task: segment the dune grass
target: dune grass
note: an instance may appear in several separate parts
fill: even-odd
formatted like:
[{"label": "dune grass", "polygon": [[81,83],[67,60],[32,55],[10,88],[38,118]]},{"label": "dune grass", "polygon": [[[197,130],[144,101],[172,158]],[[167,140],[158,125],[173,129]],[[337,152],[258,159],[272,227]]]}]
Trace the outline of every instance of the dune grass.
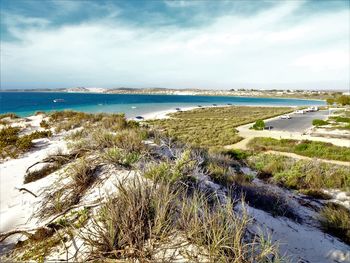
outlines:
[{"label": "dune grass", "polygon": [[[247,160],[249,165],[258,170],[260,178],[271,178],[273,182],[277,183],[289,188],[301,190],[302,189],[325,189],[323,188],[335,189],[350,190],[350,171],[349,167],[325,163],[320,161],[313,161],[299,160],[279,155],[259,153],[261,154],[251,155]],[[309,193],[312,195],[312,191],[304,191],[305,194]],[[314,192],[315,196],[318,193]]]},{"label": "dune grass", "polygon": [[236,143],[242,139],[237,133],[235,127],[248,123],[282,114],[291,111],[291,109],[286,107],[255,107],[234,106],[230,107],[204,108],[170,114],[171,119],[155,120],[147,122],[154,127],[163,130],[169,135],[192,145],[206,147],[211,147],[228,145]]},{"label": "dune grass", "polygon": [[335,160],[344,161],[350,161],[350,147],[345,147],[337,146],[330,143],[315,141],[311,141],[303,140],[303,141],[288,139],[282,139],[280,140],[272,138],[262,137],[256,137],[249,141],[248,146],[251,150],[258,151],[274,150],[276,151],[289,152],[309,157],[316,158]]},{"label": "dune grass", "polygon": [[350,245],[350,214],[349,210],[342,206],[334,203],[327,203],[322,209],[320,213],[320,221],[324,230],[329,233],[338,237],[343,241],[349,245]]},{"label": "dune grass", "polygon": [[[82,236],[92,249],[91,254],[91,260],[106,259],[127,260],[145,262],[166,262],[171,261],[172,252],[181,247],[185,248],[191,246],[183,256],[192,262],[201,259],[208,262],[279,262],[278,247],[271,243],[261,241],[259,237],[249,235],[247,230],[250,220],[244,208],[244,203],[238,202],[242,207],[243,213],[239,214],[233,210],[236,203],[229,199],[225,205],[208,202],[208,198],[199,192],[195,192],[191,196],[187,196],[186,192],[180,188],[174,189],[171,183],[162,181],[154,184],[136,178],[127,184],[117,184],[118,190],[116,196],[110,198],[100,210],[98,215],[93,220],[91,229]],[[157,253],[165,247],[171,253]],[[271,257],[275,260],[268,261]]]},{"label": "dune grass", "polygon": [[47,124],[51,127],[55,127],[55,132],[67,131],[74,128],[83,127],[96,127],[114,130],[118,130],[126,128],[128,124],[128,122],[125,118],[124,114],[105,114],[107,113],[92,114],[67,110],[65,111],[60,111],[54,112],[49,114],[49,120]]}]

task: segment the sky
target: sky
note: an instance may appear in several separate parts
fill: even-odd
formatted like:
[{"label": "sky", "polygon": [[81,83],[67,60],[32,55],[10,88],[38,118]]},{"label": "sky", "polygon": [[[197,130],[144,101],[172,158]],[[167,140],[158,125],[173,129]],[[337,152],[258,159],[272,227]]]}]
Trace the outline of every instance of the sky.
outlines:
[{"label": "sky", "polygon": [[253,0],[227,1],[223,0],[215,1],[149,0],[115,1],[33,0],[1,0],[0,72],[2,89],[93,87],[115,88],[122,87],[140,88],[155,87],[172,88],[227,89],[247,88],[262,89],[283,89],[350,90],[350,1],[322,0],[257,1]]}]

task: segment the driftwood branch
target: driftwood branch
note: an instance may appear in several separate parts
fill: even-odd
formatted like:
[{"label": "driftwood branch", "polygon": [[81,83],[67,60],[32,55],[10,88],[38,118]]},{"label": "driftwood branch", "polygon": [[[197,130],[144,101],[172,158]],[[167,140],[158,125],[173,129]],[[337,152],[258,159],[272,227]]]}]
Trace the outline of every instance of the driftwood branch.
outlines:
[{"label": "driftwood branch", "polygon": [[15,188],[21,192],[22,191],[23,191],[27,192],[32,195],[36,198],[39,197],[31,191],[27,189],[22,187],[23,188]]},{"label": "driftwood branch", "polygon": [[26,169],[26,172],[27,174],[30,169],[38,164],[43,163],[50,163],[57,162],[61,161],[58,159],[60,158],[66,162],[67,162],[72,159],[75,159],[82,155],[82,153],[78,151],[79,152],[75,152],[68,154],[60,154],[52,155],[44,159],[33,164]]}]

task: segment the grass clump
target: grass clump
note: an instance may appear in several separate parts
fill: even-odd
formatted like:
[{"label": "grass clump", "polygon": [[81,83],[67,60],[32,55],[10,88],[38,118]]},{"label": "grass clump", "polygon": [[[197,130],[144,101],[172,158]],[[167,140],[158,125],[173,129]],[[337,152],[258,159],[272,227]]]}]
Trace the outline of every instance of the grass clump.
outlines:
[{"label": "grass clump", "polygon": [[3,158],[9,157],[16,158],[19,154],[24,153],[31,149],[33,146],[32,140],[40,138],[49,137],[52,135],[51,131],[36,131],[32,133],[27,135],[19,136],[21,129],[17,127],[6,126],[0,130],[0,157]]},{"label": "grass clump", "polygon": [[194,146],[209,147],[215,147],[233,144],[243,139],[238,134],[235,127],[255,121],[258,119],[264,119],[285,113],[292,110],[289,108],[283,108],[253,107],[233,106],[231,107],[203,108],[194,110],[174,113],[170,115],[173,118],[168,119],[148,121],[148,123],[154,127],[164,131],[169,135]]},{"label": "grass clump", "polygon": [[196,161],[191,158],[191,150],[185,150],[176,160],[174,163],[168,162],[162,162],[158,164],[154,164],[147,167],[143,173],[143,176],[156,182],[161,181],[165,181],[171,183],[181,180],[185,180],[189,176],[191,176],[191,172],[196,168]]},{"label": "grass clump", "polygon": [[140,154],[137,152],[128,152],[125,150],[115,147],[114,148],[110,148],[106,149],[104,153],[102,155],[102,159],[110,163],[120,165],[129,168],[140,159]]},{"label": "grass clump", "polygon": [[69,182],[62,184],[56,189],[51,193],[47,193],[44,199],[43,205],[39,211],[39,217],[44,218],[62,212],[73,205],[77,204],[85,193],[88,188],[95,182],[96,178],[95,173],[95,169],[98,167],[90,161],[83,157],[78,160],[67,168],[67,173],[69,176]]},{"label": "grass clump", "polygon": [[336,146],[330,143],[321,142],[317,141],[313,141],[303,140],[303,141],[288,139],[282,139],[280,140],[271,138],[263,137],[255,137],[248,143],[248,147],[252,150],[257,151],[276,150],[274,151],[290,152],[308,157],[344,161],[350,161],[350,148],[346,147]]},{"label": "grass clump", "polygon": [[173,233],[176,210],[174,206],[176,203],[175,193],[170,189],[169,185],[152,185],[135,179],[127,185],[117,184],[118,195],[110,199],[101,209],[93,224],[93,231],[85,236],[86,242],[92,246],[92,257],[97,258],[132,259],[138,259],[142,261],[151,260],[158,243],[159,244],[166,239]]},{"label": "grass clump", "polygon": [[301,190],[302,189],[322,189],[326,188],[333,189],[339,189],[346,190],[350,189],[350,172],[348,167],[339,165],[335,165],[321,162],[322,161],[315,161],[297,160],[288,157],[277,155],[260,153],[252,156],[247,159],[248,162],[251,166],[259,171],[258,176],[262,178],[271,178],[273,182],[275,182],[289,188]]},{"label": "grass clump", "polygon": [[94,180],[94,179],[93,175],[94,171],[88,161],[84,158],[83,158],[72,164],[69,168],[68,174],[70,175],[73,184],[72,187],[73,188],[77,189],[78,193],[81,192],[85,191],[91,184]]},{"label": "grass clump", "polygon": [[224,205],[217,202],[208,201],[207,197],[197,191],[188,196],[185,189],[180,188],[173,190],[172,184],[160,180],[157,184],[151,184],[134,178],[130,183],[117,185],[118,190],[116,196],[109,199],[92,222],[92,228],[83,234],[84,239],[91,247],[91,260],[102,258],[107,259],[127,260],[144,262],[151,261],[156,261],[168,262],[167,253],[163,253],[164,257],[159,259],[159,252],[166,245],[166,249],[173,251],[181,247],[191,246],[183,256],[191,261],[203,260],[209,262],[280,262],[277,247],[270,242],[250,235],[247,229],[250,220],[242,204],[241,208],[243,212],[239,214],[234,210],[235,201],[229,200]]},{"label": "grass clump", "polygon": [[104,113],[96,114],[90,114],[88,113],[71,111],[67,110],[68,111],[60,111],[54,112],[49,115],[49,124],[55,128],[56,132],[60,132],[64,130],[67,131],[74,128],[83,127],[98,127],[106,129],[117,130],[123,129],[127,127],[128,123],[125,118],[124,114],[108,114]]},{"label": "grass clump", "polygon": [[264,244],[258,240],[252,241],[247,234],[247,228],[250,223],[250,219],[247,214],[244,207],[244,203],[239,202],[242,209],[240,215],[233,209],[236,203],[229,199],[225,205],[216,204],[212,205],[208,202],[208,198],[202,194],[196,193],[193,196],[182,202],[181,213],[179,221],[180,230],[182,229],[190,243],[194,244],[203,249],[199,254],[192,255],[192,259],[198,259],[198,257],[207,258],[209,262],[274,262],[279,260],[277,247],[268,242]]},{"label": "grass clump", "polygon": [[25,184],[36,181],[43,178],[59,169],[61,167],[59,164],[55,163],[53,164],[45,165],[45,166],[38,170],[36,170],[32,172],[27,173],[24,178],[24,184]]},{"label": "grass clump", "polygon": [[320,212],[320,221],[323,228],[326,232],[336,236],[349,245],[350,245],[350,214],[349,210],[342,206],[334,203],[329,203],[324,206]]},{"label": "grass clump", "polygon": [[320,119],[315,119],[312,121],[312,125],[314,126],[318,126],[316,127],[321,126],[328,125],[329,123],[327,121]]}]

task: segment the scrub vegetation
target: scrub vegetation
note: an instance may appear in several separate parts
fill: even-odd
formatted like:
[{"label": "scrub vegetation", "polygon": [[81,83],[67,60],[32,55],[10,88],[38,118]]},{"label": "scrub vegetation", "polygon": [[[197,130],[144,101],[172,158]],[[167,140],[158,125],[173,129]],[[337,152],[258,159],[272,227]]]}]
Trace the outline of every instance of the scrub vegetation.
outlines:
[{"label": "scrub vegetation", "polygon": [[169,115],[173,118],[168,119],[148,121],[150,122],[147,122],[155,128],[163,130],[168,135],[195,146],[208,147],[222,146],[236,143],[242,139],[238,134],[235,127],[255,121],[259,119],[264,119],[286,113],[291,111],[291,108],[283,107],[255,107],[231,106],[229,107],[221,107],[201,108],[190,111],[178,112]]},{"label": "scrub vegetation", "polygon": [[[350,185],[350,175],[344,167],[315,162],[296,161],[290,158],[235,150],[225,150],[214,147],[229,144],[226,140],[206,142],[202,148],[192,141],[176,136],[179,140],[175,140],[164,133],[149,129],[145,124],[126,120],[123,115],[111,114],[90,114],[67,111],[48,115],[47,125],[58,132],[69,131],[66,136],[69,153],[58,152],[38,162],[47,164],[40,169],[26,173],[25,182],[34,182],[57,170],[58,181],[41,193],[41,203],[37,215],[41,222],[51,222],[40,229],[43,234],[33,240],[34,234],[26,234],[29,238],[17,248],[11,259],[45,261],[54,249],[62,245],[66,250],[75,238],[83,243],[85,259],[79,261],[104,262],[114,261],[147,262],[286,262],[280,255],[277,243],[272,242],[268,235],[255,233],[252,219],[249,215],[250,208],[259,209],[274,217],[286,217],[298,224],[302,220],[289,196],[285,196],[283,191],[276,191],[263,183],[271,182],[301,191],[314,193],[323,188],[349,189]],[[238,125],[275,114],[285,113],[289,108],[258,108],[238,107],[212,108],[205,126],[210,134],[210,123],[227,123],[221,129],[229,125]],[[201,123],[202,113],[200,109],[187,113],[176,113],[174,122],[183,121]],[[258,184],[254,174],[244,173],[241,168],[245,165],[255,168],[262,180]],[[326,212],[319,216],[331,226],[333,222]],[[102,186],[107,186],[108,194],[102,195]],[[9,130],[8,133],[18,136],[19,130]],[[158,128],[159,122],[150,122]],[[326,231],[338,236],[338,232]],[[125,178],[120,174],[128,174]]]},{"label": "scrub vegetation", "polygon": [[279,184],[292,189],[303,190],[307,189],[309,191],[303,191],[304,194],[317,195],[317,191],[311,191],[309,190],[330,189],[341,189],[346,191],[350,191],[350,171],[349,167],[325,163],[321,161],[314,161],[298,160],[288,157],[278,155],[262,153],[250,156],[247,160],[249,165],[259,171],[258,177],[265,179],[268,179],[272,182]]},{"label": "scrub vegetation", "polygon": [[288,139],[282,139],[280,140],[272,138],[262,137],[257,137],[248,142],[248,146],[251,150],[258,151],[263,151],[272,150],[284,152],[289,152],[309,157],[313,157],[317,158],[334,160],[345,161],[350,161],[350,148],[346,147],[336,146],[330,143],[315,141],[311,141],[303,140],[303,141]]},{"label": "scrub vegetation", "polygon": [[21,154],[26,152],[30,150],[33,146],[33,139],[46,138],[52,136],[51,131],[36,131],[29,134],[24,135],[20,135],[21,129],[17,127],[5,126],[0,131],[0,158],[4,158],[9,157],[14,158]]}]

